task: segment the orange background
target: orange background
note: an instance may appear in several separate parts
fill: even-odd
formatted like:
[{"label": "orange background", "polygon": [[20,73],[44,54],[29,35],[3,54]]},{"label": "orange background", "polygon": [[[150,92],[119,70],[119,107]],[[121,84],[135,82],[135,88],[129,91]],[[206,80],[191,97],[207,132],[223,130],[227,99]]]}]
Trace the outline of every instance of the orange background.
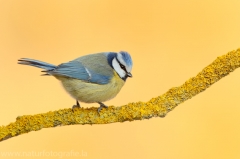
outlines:
[{"label": "orange background", "polygon": [[[134,62],[133,73],[133,78],[128,80],[118,96],[105,104],[118,106],[132,102],[145,101],[162,94],[172,87],[181,85],[188,79],[194,76],[219,56],[240,47],[240,0],[220,0],[216,1],[202,0],[175,0],[171,1],[163,0],[134,0],[130,1],[126,0],[119,1],[107,0],[43,0],[39,1],[25,0],[20,1],[14,0],[0,0],[0,69],[1,73],[0,92],[1,105],[0,110],[0,125],[5,125],[15,121],[16,116],[41,113],[70,107],[76,102],[63,89],[59,82],[54,77],[41,77],[40,69],[18,65],[17,60],[23,57],[38,59],[54,64],[65,62],[86,54],[107,51],[116,51],[125,50],[131,53]],[[210,159],[214,158],[223,159],[229,158],[234,159],[240,159],[240,106],[239,90],[240,68],[212,86],[204,92],[180,105],[164,118],[155,118],[148,120],[102,125],[76,125],[44,129],[15,137],[0,143],[0,155],[5,152],[20,153],[27,153],[54,152],[55,156],[47,156],[47,154],[42,158],[59,158],[55,153],[68,152],[72,151],[80,153],[80,158],[91,158],[119,159],[126,158],[157,159],[161,158],[168,159]],[[85,107],[98,106],[97,104],[81,104]],[[72,155],[68,158],[78,158]]]}]

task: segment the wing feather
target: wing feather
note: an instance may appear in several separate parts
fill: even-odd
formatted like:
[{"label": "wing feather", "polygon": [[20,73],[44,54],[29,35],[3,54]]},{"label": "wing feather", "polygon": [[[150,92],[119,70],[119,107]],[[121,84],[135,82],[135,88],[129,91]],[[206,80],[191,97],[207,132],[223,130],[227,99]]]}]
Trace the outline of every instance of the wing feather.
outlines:
[{"label": "wing feather", "polygon": [[86,82],[94,83],[99,84],[107,84],[111,80],[113,73],[110,66],[109,67],[106,57],[104,61],[104,54],[100,54],[102,56],[99,56],[99,54],[91,54],[91,55],[84,56],[82,57],[66,63],[63,63],[56,67],[56,69],[48,71],[48,73],[57,76],[65,76],[85,81]]}]

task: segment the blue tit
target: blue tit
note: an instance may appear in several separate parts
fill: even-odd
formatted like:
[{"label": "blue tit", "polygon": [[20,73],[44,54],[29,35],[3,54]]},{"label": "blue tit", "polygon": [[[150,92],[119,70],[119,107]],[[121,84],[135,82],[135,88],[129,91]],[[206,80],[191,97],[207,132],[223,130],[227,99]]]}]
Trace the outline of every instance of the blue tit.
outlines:
[{"label": "blue tit", "polygon": [[118,94],[125,83],[128,77],[132,77],[131,71],[133,64],[130,54],[124,51],[120,51],[119,53],[111,52],[106,52],[86,55],[73,60],[66,63],[63,63],[57,66],[44,62],[32,59],[26,58],[22,58],[18,60],[20,64],[32,66],[44,69],[43,72],[47,75],[53,76],[59,80],[60,80],[65,90],[75,99],[76,99],[77,107],[81,107],[78,101],[88,103],[99,103],[101,107],[97,108],[99,113],[103,107],[108,108],[104,103],[101,103],[109,100],[113,98]]}]

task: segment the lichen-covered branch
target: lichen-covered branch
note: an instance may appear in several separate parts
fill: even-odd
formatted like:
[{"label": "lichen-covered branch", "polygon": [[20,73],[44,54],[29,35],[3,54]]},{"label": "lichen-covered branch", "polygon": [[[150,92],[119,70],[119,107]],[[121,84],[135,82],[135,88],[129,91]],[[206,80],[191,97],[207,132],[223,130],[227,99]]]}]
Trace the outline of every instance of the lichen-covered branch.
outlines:
[{"label": "lichen-covered branch", "polygon": [[10,123],[9,125],[0,127],[0,141],[22,134],[27,133],[31,131],[36,131],[45,128],[67,125],[82,124],[105,124],[117,122],[131,121],[136,120],[148,119],[154,117],[164,117],[167,113],[175,108],[179,104],[191,98],[199,93],[203,91],[222,78],[230,73],[240,66],[240,49],[232,51],[223,56],[219,57],[208,66],[201,71],[197,76],[189,79],[182,85],[178,87],[174,87],[169,90],[164,94],[155,98],[153,98],[147,102],[139,102],[131,103],[118,107],[111,106],[107,109],[103,109],[100,114],[97,112],[97,108],[76,108],[73,112],[71,108],[52,111],[46,113],[33,115],[26,115],[18,117],[14,123]]}]

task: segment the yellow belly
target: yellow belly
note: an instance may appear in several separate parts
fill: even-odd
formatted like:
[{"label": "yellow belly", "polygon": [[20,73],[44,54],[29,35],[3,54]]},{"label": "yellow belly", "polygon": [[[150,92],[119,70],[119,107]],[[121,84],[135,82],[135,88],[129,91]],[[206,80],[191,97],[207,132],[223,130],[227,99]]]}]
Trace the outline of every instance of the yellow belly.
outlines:
[{"label": "yellow belly", "polygon": [[71,78],[62,76],[54,76],[62,82],[63,86],[68,93],[74,98],[82,102],[88,103],[103,102],[109,100],[113,98],[119,93],[125,82],[119,77],[115,71],[114,70],[114,75],[110,82],[107,84],[101,85],[92,83],[88,83],[81,80]]}]

